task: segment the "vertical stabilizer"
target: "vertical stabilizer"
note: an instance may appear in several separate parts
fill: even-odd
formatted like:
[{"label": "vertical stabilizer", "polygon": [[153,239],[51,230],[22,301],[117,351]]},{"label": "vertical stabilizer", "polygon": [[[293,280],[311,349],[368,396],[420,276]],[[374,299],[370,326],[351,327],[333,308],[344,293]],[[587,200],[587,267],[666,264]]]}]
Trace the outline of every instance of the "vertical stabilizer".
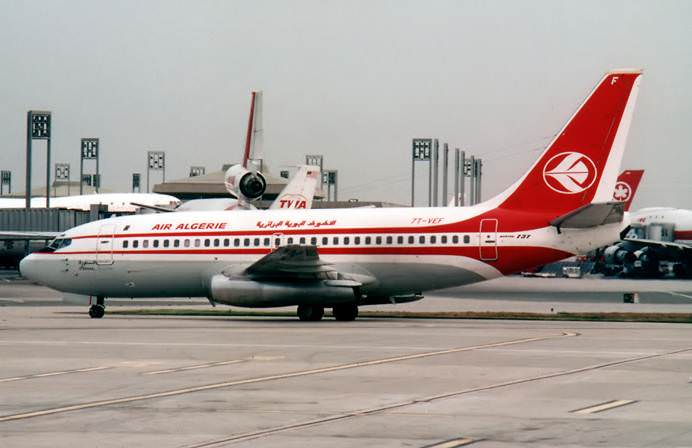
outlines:
[{"label": "vertical stabilizer", "polygon": [[318,181],[320,178],[320,166],[302,165],[290,181],[284,188],[269,208],[272,209],[309,209],[311,208]]},{"label": "vertical stabilizer", "polygon": [[497,198],[501,208],[559,216],[588,204],[611,201],[636,101],[641,70],[616,70],[606,74],[593,91],[554,139],[531,169],[515,184]]},{"label": "vertical stabilizer", "polygon": [[644,170],[625,170],[620,175],[617,180],[613,194],[613,200],[623,202],[625,203],[624,211],[629,211],[632,202],[644,173]]}]

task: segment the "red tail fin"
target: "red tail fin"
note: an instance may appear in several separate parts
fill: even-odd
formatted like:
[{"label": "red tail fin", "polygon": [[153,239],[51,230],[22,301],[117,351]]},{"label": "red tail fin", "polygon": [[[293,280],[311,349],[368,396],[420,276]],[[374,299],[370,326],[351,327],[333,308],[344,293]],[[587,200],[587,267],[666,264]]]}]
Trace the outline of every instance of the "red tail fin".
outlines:
[{"label": "red tail fin", "polygon": [[502,195],[500,207],[548,214],[552,216],[558,216],[590,203],[612,201],[612,195],[621,161],[636,99],[641,70],[618,70],[606,74],[594,90],[560,132],[525,176]]},{"label": "red tail fin", "polygon": [[613,194],[613,200],[623,202],[625,203],[625,211],[629,211],[632,202],[636,193],[639,184],[644,173],[644,170],[627,170],[622,172],[618,178]]}]

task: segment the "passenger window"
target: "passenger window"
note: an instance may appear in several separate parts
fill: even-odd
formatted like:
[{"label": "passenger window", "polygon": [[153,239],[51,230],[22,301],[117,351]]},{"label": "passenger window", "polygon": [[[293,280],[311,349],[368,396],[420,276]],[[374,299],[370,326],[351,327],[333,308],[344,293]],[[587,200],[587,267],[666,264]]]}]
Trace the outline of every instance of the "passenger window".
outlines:
[{"label": "passenger window", "polygon": [[254,246],[256,247],[260,245],[260,240],[259,238],[255,238],[254,241]]},{"label": "passenger window", "polygon": [[458,235],[453,235],[452,239],[452,243],[454,244],[458,244],[459,240],[459,239]]},{"label": "passenger window", "polygon": [[448,239],[446,235],[442,235],[444,236],[441,236],[441,243],[443,244],[447,244]]},{"label": "passenger window", "polygon": [[465,244],[469,244],[470,242],[470,236],[468,235],[464,235],[463,240]]},{"label": "passenger window", "polygon": [[195,239],[194,242],[194,247],[200,247],[201,245],[201,240],[199,239]]},{"label": "passenger window", "polygon": [[408,244],[414,244],[414,238],[413,236],[409,236],[408,239]]},{"label": "passenger window", "polygon": [[392,236],[387,236],[386,239],[386,244],[391,244],[393,243],[393,239]]},{"label": "passenger window", "polygon": [[189,239],[185,239],[184,242],[184,247],[190,247],[190,241]]},{"label": "passenger window", "polygon": [[348,237],[344,237],[343,242],[344,245],[349,245],[350,243],[350,238]]},{"label": "passenger window", "polygon": [[234,247],[239,247],[240,245],[240,239],[236,238],[235,240],[234,238]]},{"label": "passenger window", "polygon": [[294,237],[289,237],[287,240],[287,244],[293,244],[294,239],[292,238]]},{"label": "passenger window", "polygon": [[329,240],[328,237],[323,237],[322,239],[322,243],[323,247],[324,245],[328,245]]},{"label": "passenger window", "polygon": [[210,247],[211,243],[210,239],[205,239],[204,242],[204,247]]},{"label": "passenger window", "polygon": [[317,243],[317,238],[315,237],[311,237],[310,242],[311,245],[316,245]]},{"label": "passenger window", "polygon": [[219,247],[220,245],[220,240],[218,239],[214,239],[214,247]]},{"label": "passenger window", "polygon": [[355,245],[359,245],[360,243],[361,238],[358,236],[357,235],[354,239],[354,243]]},{"label": "passenger window", "polygon": [[153,240],[153,246],[154,248],[158,248],[159,246],[159,240]]},{"label": "passenger window", "polygon": [[173,246],[176,248],[178,248],[180,245],[180,241],[177,239],[176,238],[173,242]]},{"label": "passenger window", "polygon": [[426,239],[425,236],[420,236],[419,239],[419,243],[421,244],[425,244]]},{"label": "passenger window", "polygon": [[397,244],[403,244],[404,240],[404,237],[402,236],[398,236],[397,239]]},{"label": "passenger window", "polygon": [[436,236],[431,236],[430,238],[430,242],[431,244],[435,244],[436,242],[436,238],[437,240]]},{"label": "passenger window", "polygon": [[338,245],[339,243],[339,237],[333,237],[332,242],[334,245]]},{"label": "passenger window", "polygon": [[306,241],[305,237],[301,237],[299,240],[299,244],[301,244],[301,245],[306,243]]},{"label": "passenger window", "polygon": [[139,241],[138,240],[134,240],[133,243],[133,248],[138,248],[139,244]]},{"label": "passenger window", "polygon": [[128,248],[129,241],[125,240],[123,242],[123,248]]},{"label": "passenger window", "polygon": [[281,243],[281,239],[279,238],[275,238],[275,243],[273,244],[277,247],[279,247]]},{"label": "passenger window", "polygon": [[245,247],[249,247],[250,245],[250,240],[249,238],[245,238],[243,242],[243,243]]},{"label": "passenger window", "polygon": [[170,244],[170,241],[166,239],[167,240],[163,240],[163,247],[168,248]]},{"label": "passenger window", "polygon": [[269,247],[270,245],[270,238],[264,238],[264,245],[265,247]]},{"label": "passenger window", "polygon": [[230,239],[226,238],[223,241],[223,246],[225,247],[229,247],[230,245]]},{"label": "passenger window", "polygon": [[371,237],[367,236],[369,237],[365,237],[365,244],[369,245],[370,243],[371,245]]}]

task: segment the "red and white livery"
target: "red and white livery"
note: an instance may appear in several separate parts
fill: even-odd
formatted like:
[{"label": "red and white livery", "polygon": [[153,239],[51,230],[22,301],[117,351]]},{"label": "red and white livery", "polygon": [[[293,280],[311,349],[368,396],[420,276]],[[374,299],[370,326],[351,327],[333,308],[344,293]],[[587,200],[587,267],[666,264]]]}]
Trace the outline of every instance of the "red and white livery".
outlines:
[{"label": "red and white livery", "polygon": [[27,277],[62,291],[97,298],[89,313],[94,317],[102,317],[104,297],[131,297],[202,296],[213,302],[252,307],[298,305],[298,316],[305,321],[321,319],[325,307],[331,307],[337,320],[355,319],[359,306],[421,299],[424,291],[473,283],[514,273],[589,251],[617,241],[627,222],[622,203],[613,201],[614,190],[635,105],[641,72],[637,70],[619,70],[607,73],[526,174],[499,196],[472,207],[248,211],[241,213],[217,212],[194,212],[124,217],[94,222],[71,229],[52,243],[44,252],[32,254],[22,261],[21,272]]}]

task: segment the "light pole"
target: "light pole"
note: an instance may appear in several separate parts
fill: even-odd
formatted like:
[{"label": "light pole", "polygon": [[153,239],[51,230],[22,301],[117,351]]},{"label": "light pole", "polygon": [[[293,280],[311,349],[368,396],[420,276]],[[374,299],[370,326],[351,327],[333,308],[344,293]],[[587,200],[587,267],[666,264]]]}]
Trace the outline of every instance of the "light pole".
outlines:
[{"label": "light pole", "polygon": [[46,208],[50,207],[50,180],[51,148],[51,127],[52,115],[50,111],[27,111],[27,131],[26,154],[26,178],[25,207],[30,209],[32,192],[31,189],[32,165],[32,144],[33,140],[46,140],[47,144],[46,187]]}]

